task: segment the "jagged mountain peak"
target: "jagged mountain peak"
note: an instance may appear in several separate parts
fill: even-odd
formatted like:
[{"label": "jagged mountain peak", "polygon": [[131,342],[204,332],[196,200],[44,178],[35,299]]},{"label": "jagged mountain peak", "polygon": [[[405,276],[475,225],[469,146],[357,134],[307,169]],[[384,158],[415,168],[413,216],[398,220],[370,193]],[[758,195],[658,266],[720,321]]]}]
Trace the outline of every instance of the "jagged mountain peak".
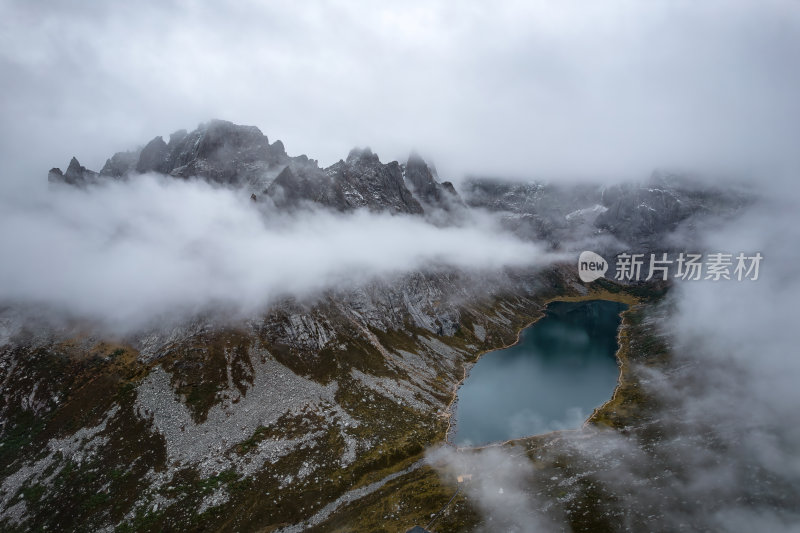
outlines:
[{"label": "jagged mountain peak", "polygon": [[371,163],[380,163],[379,156],[372,151],[370,147],[366,147],[362,148],[354,147],[349,153],[345,161],[348,163],[352,163],[361,161]]},{"label": "jagged mountain peak", "polygon": [[407,161],[406,166],[413,165],[427,165],[426,161],[420,154],[416,149],[412,149],[409,154]]},{"label": "jagged mountain peak", "polygon": [[[171,133],[168,143],[161,135],[155,137],[138,150],[117,153],[107,160],[99,176],[103,178],[123,178],[130,175],[153,172],[180,178],[198,177],[212,182],[243,189],[259,198],[270,197],[278,207],[292,207],[309,202],[342,211],[363,208],[371,210],[413,214],[423,214],[423,206],[446,207],[445,196],[458,198],[452,185],[446,187],[437,181],[431,167],[414,152],[405,166],[394,160],[383,164],[378,155],[368,147],[352,149],[346,158],[325,169],[320,169],[316,161],[305,156],[289,157],[281,140],[271,143],[258,127],[239,125],[229,121],[215,119],[201,124],[191,132],[181,129]],[[51,170],[50,180],[77,184],[87,182],[80,176],[91,175],[93,180],[99,175],[81,167],[74,158],[66,174]]]},{"label": "jagged mountain peak", "polygon": [[435,168],[424,160],[416,151],[412,151],[404,167],[404,178],[415,195],[425,206],[450,210],[456,206],[465,206],[451,182],[440,183],[437,179]]},{"label": "jagged mountain peak", "polygon": [[48,173],[48,181],[51,183],[64,183],[70,185],[81,187],[95,182],[98,176],[97,173],[87,169],[81,165],[77,158],[73,156],[70,161],[65,172],[63,172],[58,168],[52,168]]},{"label": "jagged mountain peak", "polygon": [[80,172],[84,167],[81,166],[79,162],[75,156],[74,155],[71,159],[67,169],[67,173],[72,172]]},{"label": "jagged mountain peak", "polygon": [[166,173],[170,170],[165,159],[169,152],[168,146],[161,136],[157,136],[146,145],[142,150],[136,166],[136,171],[140,173],[148,172],[152,171]]},{"label": "jagged mountain peak", "polygon": [[118,178],[137,173],[155,172],[180,178],[199,177],[212,182],[251,189],[251,192],[259,192],[290,163],[317,165],[315,160],[310,160],[305,156],[289,157],[282,142],[271,143],[257,126],[238,125],[228,121],[215,119],[198,125],[196,129],[190,132],[182,128],[171,134],[167,143],[162,136],[156,136],[143,147],[133,151],[119,152],[107,160],[100,174],[105,177]]}]

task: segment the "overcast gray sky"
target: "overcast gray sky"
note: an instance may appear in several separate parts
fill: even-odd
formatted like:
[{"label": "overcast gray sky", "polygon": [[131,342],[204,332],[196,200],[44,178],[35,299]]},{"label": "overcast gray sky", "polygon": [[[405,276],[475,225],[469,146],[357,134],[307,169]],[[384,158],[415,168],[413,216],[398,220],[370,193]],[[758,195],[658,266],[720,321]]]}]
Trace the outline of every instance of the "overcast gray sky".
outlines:
[{"label": "overcast gray sky", "polygon": [[4,183],[35,180],[53,166],[65,167],[72,154],[96,170],[110,154],[216,117],[259,126],[272,140],[282,138],[290,154],[306,153],[326,166],[345,156],[353,145],[370,145],[386,160],[403,158],[412,147],[434,156],[441,172],[452,179],[467,172],[547,176],[576,174],[606,176],[647,174],[655,167],[705,168],[722,166],[738,171],[791,166],[800,137],[800,4],[794,1],[506,2],[262,2],[209,3],[188,1],[100,2],[29,2],[1,0],[0,5],[0,137]]}]

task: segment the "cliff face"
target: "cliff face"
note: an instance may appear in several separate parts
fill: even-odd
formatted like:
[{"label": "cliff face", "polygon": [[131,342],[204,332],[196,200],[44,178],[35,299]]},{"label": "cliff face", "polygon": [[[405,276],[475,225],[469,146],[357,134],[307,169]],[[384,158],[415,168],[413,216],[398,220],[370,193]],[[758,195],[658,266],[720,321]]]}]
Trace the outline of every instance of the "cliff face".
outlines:
[{"label": "cliff face", "polygon": [[485,208],[504,215],[505,226],[524,238],[548,242],[554,247],[570,242],[597,241],[601,247],[603,237],[614,238],[609,252],[613,253],[623,248],[644,253],[652,250],[671,251],[673,246],[666,238],[670,233],[685,227],[690,228],[683,241],[684,246],[690,245],[691,228],[705,217],[724,217],[737,212],[752,200],[752,192],[732,187],[728,189],[713,188],[683,176],[654,173],[649,180],[639,183],[626,183],[609,186],[582,184],[562,185],[472,178],[464,183],[462,192],[468,206]]},{"label": "cliff face", "polygon": [[340,161],[327,169],[337,190],[341,191],[347,209],[368,207],[379,210],[387,210],[412,214],[423,214],[423,209],[419,202],[411,193],[404,182],[402,168],[396,161],[382,165],[377,155],[367,148],[363,150],[352,150],[345,161]]},{"label": "cliff face", "polygon": [[308,165],[289,165],[264,191],[281,207],[296,207],[304,202],[321,205],[340,211],[349,211],[360,208],[365,208],[375,211],[385,211],[397,213],[422,214],[424,209],[405,185],[401,166],[397,162],[381,163],[377,155],[367,148],[363,150],[352,150],[346,160],[342,160],[324,170]]},{"label": "cliff face", "polygon": [[447,181],[440,183],[437,179],[435,168],[429,165],[416,153],[412,153],[409,158],[404,168],[405,179],[409,187],[424,206],[431,208],[440,208],[448,211],[464,207],[464,204],[451,182]]}]

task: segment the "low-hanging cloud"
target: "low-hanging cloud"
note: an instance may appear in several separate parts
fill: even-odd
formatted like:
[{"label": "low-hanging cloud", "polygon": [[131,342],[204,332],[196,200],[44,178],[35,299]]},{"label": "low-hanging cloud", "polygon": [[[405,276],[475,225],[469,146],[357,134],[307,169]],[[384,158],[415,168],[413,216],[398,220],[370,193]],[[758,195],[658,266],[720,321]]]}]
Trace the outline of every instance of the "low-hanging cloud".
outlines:
[{"label": "low-hanging cloud", "polygon": [[493,531],[506,531],[518,533],[529,533],[558,531],[559,522],[552,517],[544,515],[541,510],[547,503],[535,495],[536,471],[522,449],[505,450],[494,447],[485,448],[467,453],[462,453],[446,447],[431,450],[428,457],[432,464],[439,469],[440,474],[451,477],[462,476],[470,476],[462,486],[467,497],[477,505],[478,509],[485,518],[492,517],[474,530],[480,533],[487,533]]},{"label": "low-hanging cloud", "polygon": [[[637,366],[644,392],[654,398],[660,410],[648,420],[650,437],[640,441],[635,430],[627,434],[611,431],[562,433],[557,444],[537,452],[546,464],[555,457],[570,457],[566,466],[541,471],[541,464],[522,486],[518,478],[527,466],[506,474],[499,470],[485,482],[476,475],[472,497],[486,520],[496,517],[492,507],[497,485],[521,486],[514,496],[524,500],[515,507],[529,510],[515,516],[511,527],[525,532],[533,508],[534,520],[557,520],[535,530],[562,531],[573,489],[584,486],[605,495],[594,509],[570,509],[579,516],[586,511],[599,518],[604,514],[614,530],[746,532],[750,531],[797,532],[800,515],[796,503],[800,497],[800,435],[796,410],[800,402],[800,360],[797,349],[800,343],[796,320],[800,289],[797,266],[800,262],[800,217],[796,209],[798,194],[790,189],[766,190],[763,200],[739,217],[702,234],[703,247],[711,252],[760,251],[764,258],[758,282],[686,282],[677,284],[650,323],[670,345],[674,361],[665,372]],[[495,465],[525,457],[512,451],[470,453],[471,468],[485,476]],[[557,501],[537,495],[552,487],[564,497]],[[460,468],[465,459],[458,454],[447,458],[450,468]]]},{"label": "low-hanging cloud", "polygon": [[216,188],[203,181],[183,181],[147,174],[125,182],[110,183],[84,190],[56,186],[47,194],[23,201],[3,201],[0,210],[0,248],[5,256],[0,265],[0,302],[39,305],[119,327],[142,326],[154,317],[197,312],[219,304],[243,312],[255,311],[278,298],[289,296],[303,297],[328,288],[343,289],[372,279],[439,265],[473,269],[496,269],[506,266],[532,265],[545,259],[537,246],[502,232],[492,219],[476,215],[460,226],[437,227],[418,217],[360,212],[344,215],[322,210],[303,211],[294,215],[259,206],[240,191]]}]

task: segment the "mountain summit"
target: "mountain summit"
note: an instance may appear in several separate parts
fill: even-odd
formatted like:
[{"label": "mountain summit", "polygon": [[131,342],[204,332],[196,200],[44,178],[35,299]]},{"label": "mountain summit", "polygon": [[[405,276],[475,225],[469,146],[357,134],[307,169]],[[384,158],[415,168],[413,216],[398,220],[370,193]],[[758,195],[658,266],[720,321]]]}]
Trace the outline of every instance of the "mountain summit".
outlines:
[{"label": "mountain summit", "polygon": [[451,205],[464,205],[450,182],[439,183],[435,178],[435,171],[416,154],[412,154],[405,166],[397,162],[382,163],[377,155],[368,148],[351,150],[347,158],[323,169],[313,160],[304,155],[290,157],[279,139],[271,144],[266,136],[255,126],[244,126],[221,120],[212,120],[193,131],[179,130],[172,134],[167,142],[159,135],[137,150],[117,153],[108,159],[99,173],[86,169],[74,157],[65,173],[55,167],[48,175],[50,182],[81,186],[89,185],[104,179],[119,179],[150,172],[181,178],[199,177],[213,183],[244,189],[258,198],[268,196],[278,207],[293,208],[305,203],[318,204],[340,211],[366,208],[372,210],[422,215],[427,207],[449,209]]}]

